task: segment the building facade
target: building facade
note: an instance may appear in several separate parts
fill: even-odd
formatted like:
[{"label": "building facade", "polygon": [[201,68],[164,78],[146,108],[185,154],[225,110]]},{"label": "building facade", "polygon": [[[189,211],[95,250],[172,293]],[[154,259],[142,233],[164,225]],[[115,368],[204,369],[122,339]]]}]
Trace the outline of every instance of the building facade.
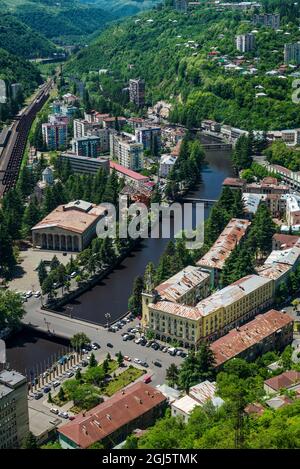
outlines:
[{"label": "building facade", "polygon": [[87,137],[88,136],[84,137],[74,138],[71,143],[72,143],[72,152],[76,154],[78,156],[83,156],[92,158],[96,158],[99,157],[100,153],[100,138],[96,136],[91,136]]},{"label": "building facade", "polygon": [[245,53],[254,50],[255,46],[255,38],[254,34],[250,33],[246,34],[237,35],[236,38],[236,47],[240,52]]},{"label": "building facade", "polygon": [[81,156],[78,156],[72,153],[62,153],[61,158],[63,161],[67,161],[70,163],[72,171],[79,174],[96,174],[100,169],[104,169],[105,171],[109,172],[109,162],[108,158],[93,158]]},{"label": "building facade", "polygon": [[293,341],[293,319],[287,314],[275,310],[271,310],[263,314],[259,315],[250,322],[240,327],[230,331],[227,335],[217,340],[210,346],[215,358],[215,365],[217,369],[229,360],[233,358],[242,358],[252,362],[259,356],[269,351],[282,350]]},{"label": "building facade", "polygon": [[72,251],[76,252],[81,251],[88,246],[92,239],[96,234],[96,229],[97,223],[106,215],[106,208],[100,205],[97,206],[88,202],[77,200],[65,205],[59,206],[48,215],[32,229],[33,246],[49,250],[55,250]]},{"label": "building facade", "polygon": [[300,64],[300,42],[296,42],[298,43],[286,44],[284,46],[284,63],[288,65],[290,63],[292,63],[298,65]]},{"label": "building facade", "polygon": [[145,81],[141,79],[130,79],[129,82],[129,96],[130,102],[134,103],[138,108],[140,108],[144,107],[145,103]]},{"label": "building facade", "polygon": [[68,123],[59,122],[61,123],[55,122],[57,123],[42,123],[42,130],[43,138],[44,142],[49,150],[58,150],[63,149],[67,146],[68,140]]},{"label": "building facade", "polygon": [[135,138],[136,142],[142,144],[144,150],[150,151],[153,155],[158,155],[161,147],[161,127],[152,127],[141,127],[135,130]]},{"label": "building facade", "polygon": [[253,24],[255,25],[259,25],[272,28],[273,29],[278,29],[280,26],[280,14],[273,14],[264,13],[260,14],[254,14],[253,19]]},{"label": "building facade", "polygon": [[144,159],[143,146],[141,143],[137,143],[129,137],[123,135],[113,130],[110,134],[110,154],[111,158],[117,159],[118,163],[124,167],[135,171],[143,169],[144,163]]},{"label": "building facade", "polygon": [[0,374],[0,449],[10,449],[19,448],[29,432],[29,418],[28,409],[27,390],[28,390],[26,377],[18,372],[14,371],[3,370]]}]

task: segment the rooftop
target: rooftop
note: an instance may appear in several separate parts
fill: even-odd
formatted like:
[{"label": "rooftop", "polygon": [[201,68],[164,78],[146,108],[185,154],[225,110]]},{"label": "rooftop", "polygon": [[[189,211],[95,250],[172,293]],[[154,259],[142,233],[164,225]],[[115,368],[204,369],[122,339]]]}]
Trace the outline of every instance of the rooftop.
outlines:
[{"label": "rooftop", "polygon": [[190,388],[189,392],[189,396],[193,398],[202,405],[209,400],[212,400],[215,396],[216,388],[216,384],[217,383],[206,380]]},{"label": "rooftop", "polygon": [[203,313],[197,309],[198,308],[183,305],[181,304],[175,303],[168,301],[159,301],[149,305],[152,309],[160,311],[169,314],[173,315],[192,320],[199,320]]},{"label": "rooftop", "polygon": [[242,188],[246,183],[246,180],[238,178],[228,177],[223,181],[223,186],[233,186]]},{"label": "rooftop", "polygon": [[279,391],[279,390],[284,388],[287,389],[293,387],[298,384],[300,384],[300,372],[292,370],[283,373],[279,375],[264,381],[264,384],[271,388],[275,391]]},{"label": "rooftop", "polygon": [[211,348],[215,356],[216,366],[218,366],[235,357],[254,345],[260,342],[283,327],[293,323],[293,319],[287,314],[272,309],[266,313],[256,316],[256,318],[248,323],[236,329],[231,330],[229,333],[212,343]]},{"label": "rooftop", "polygon": [[265,264],[260,267],[259,266],[256,270],[259,275],[273,280],[277,280],[284,276],[290,270],[290,266],[287,264],[280,263],[276,263],[274,264]]},{"label": "rooftop", "polygon": [[14,388],[17,387],[25,382],[26,382],[26,378],[20,373],[16,371],[12,370],[3,370],[0,374],[0,384],[1,384],[10,388]]},{"label": "rooftop", "polygon": [[178,302],[183,296],[193,289],[199,285],[205,280],[210,277],[209,273],[203,271],[199,268],[194,266],[188,266],[176,274],[156,287],[156,291],[157,291],[161,298],[174,302]]},{"label": "rooftop", "polygon": [[226,260],[245,234],[247,230],[251,223],[247,220],[242,219],[238,219],[232,218],[211,248],[197,263],[197,265],[202,266],[213,268],[222,269]]},{"label": "rooftop", "polygon": [[96,221],[106,212],[106,207],[99,205],[97,206],[88,202],[82,201],[73,201],[66,205],[60,205],[49,214],[40,222],[31,229],[34,230],[40,230],[46,228],[54,227],[63,229],[77,233],[82,234]]},{"label": "rooftop", "polygon": [[94,408],[86,412],[82,412],[76,416],[74,420],[69,422],[58,429],[59,433],[73,441],[82,448],[87,448],[92,444],[105,438],[119,429],[127,425],[143,415],[150,410],[160,404],[166,401],[166,397],[159,391],[151,386],[140,381],[117,393],[111,398],[100,404]]},{"label": "rooftop", "polygon": [[288,235],[277,233],[276,232],[273,236],[273,240],[277,243],[281,243],[281,247],[289,248],[295,246],[295,245],[300,246],[300,239],[298,236],[292,235]]},{"label": "rooftop", "polygon": [[199,407],[199,403],[194,399],[188,395],[185,395],[185,396],[177,400],[178,401],[173,402],[172,406],[184,413],[186,414],[190,414],[198,404]]},{"label": "rooftop", "polygon": [[267,259],[266,258],[265,265],[270,264],[280,263],[281,264],[289,264],[287,265],[292,266],[299,260],[300,254],[300,248],[295,246],[294,247],[283,250],[273,250]]},{"label": "rooftop", "polygon": [[123,175],[135,180],[143,182],[145,182],[149,180],[149,177],[145,176],[144,176],[132,170],[128,169],[121,165],[115,162],[111,161],[108,163],[110,164],[110,168],[111,170],[115,169],[118,172],[123,174]]}]

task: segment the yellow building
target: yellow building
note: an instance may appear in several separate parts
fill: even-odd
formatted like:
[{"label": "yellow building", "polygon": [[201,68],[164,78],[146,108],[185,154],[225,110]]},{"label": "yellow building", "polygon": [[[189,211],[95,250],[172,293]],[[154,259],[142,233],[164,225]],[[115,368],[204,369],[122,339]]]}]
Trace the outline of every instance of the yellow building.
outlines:
[{"label": "yellow building", "polygon": [[242,324],[273,304],[274,286],[273,280],[254,275],[250,275],[241,279],[208,297],[202,300],[195,306],[187,306],[166,301],[156,301],[155,294],[143,294],[143,317],[142,322],[145,327],[153,330],[157,338],[164,341],[177,340],[183,347],[197,347],[201,341],[206,340],[212,341],[225,334],[231,329]]}]

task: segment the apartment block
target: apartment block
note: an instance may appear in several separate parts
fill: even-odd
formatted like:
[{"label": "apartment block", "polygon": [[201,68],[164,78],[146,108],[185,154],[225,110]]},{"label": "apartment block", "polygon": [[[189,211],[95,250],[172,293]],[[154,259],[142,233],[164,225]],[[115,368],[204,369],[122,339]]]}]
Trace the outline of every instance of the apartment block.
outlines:
[{"label": "apartment block", "polygon": [[60,158],[64,161],[69,161],[71,168],[74,173],[83,174],[95,174],[101,169],[105,170],[105,171],[109,172],[109,162],[108,158],[93,158],[82,156],[78,156],[72,153],[63,153]]},{"label": "apartment block", "polygon": [[138,108],[140,108],[144,107],[145,103],[145,81],[141,79],[130,79],[129,82],[129,96],[130,102],[134,103]]},{"label": "apartment block", "polygon": [[29,419],[27,393],[27,380],[25,376],[15,371],[3,370],[0,374],[0,449],[12,449],[20,447],[22,443],[29,431]]},{"label": "apartment block", "polygon": [[143,144],[143,149],[151,152],[155,155],[158,155],[161,147],[161,127],[154,127],[141,127],[135,130],[135,138],[136,142]]},{"label": "apartment block", "polygon": [[96,158],[99,157],[100,153],[100,138],[96,136],[88,136],[90,137],[85,136],[87,137],[74,138],[72,141],[72,151],[78,156],[83,156],[92,158]]},{"label": "apartment block", "polygon": [[260,14],[254,14],[253,19],[253,24],[255,25],[259,25],[267,27],[274,29],[278,29],[280,26],[280,14],[273,14],[264,13]]},{"label": "apartment block", "polygon": [[300,64],[300,42],[296,42],[298,43],[286,44],[284,46],[284,63],[288,65],[290,63],[292,63],[298,65]]},{"label": "apartment block", "polygon": [[154,330],[157,338],[166,341],[175,340],[185,347],[196,347],[203,341],[212,341],[225,334],[231,329],[246,322],[272,305],[274,292],[274,284],[272,280],[255,275],[245,277],[202,300],[195,306],[188,306],[163,300],[161,301],[149,295],[147,307],[143,308],[142,322],[144,327]]},{"label": "apartment block", "polygon": [[255,46],[255,38],[254,34],[250,33],[246,34],[237,35],[236,38],[236,47],[240,52],[245,53],[254,50]]},{"label": "apartment block", "polygon": [[68,124],[63,122],[57,122],[53,123],[42,123],[42,130],[43,138],[44,142],[49,150],[58,150],[63,149],[67,146],[68,140]]},{"label": "apartment block", "polygon": [[112,131],[110,134],[110,154],[111,158],[116,159],[120,165],[128,169],[135,170],[141,170],[143,167],[144,160],[143,145],[134,141],[130,137]]}]

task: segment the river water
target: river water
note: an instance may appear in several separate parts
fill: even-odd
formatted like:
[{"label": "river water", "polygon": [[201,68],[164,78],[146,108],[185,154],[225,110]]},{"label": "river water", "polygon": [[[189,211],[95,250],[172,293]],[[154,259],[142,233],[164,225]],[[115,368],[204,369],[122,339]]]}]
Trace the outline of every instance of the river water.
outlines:
[{"label": "river water", "polygon": [[[105,314],[111,314],[110,320],[114,320],[122,316],[127,310],[128,298],[132,291],[133,282],[135,277],[143,274],[146,266],[151,261],[156,265],[168,242],[168,239],[149,239],[143,241],[140,246],[111,273],[97,285],[82,295],[71,303],[72,316],[101,324],[106,323]],[[64,348],[68,346],[67,342],[55,339],[51,341],[47,336],[25,329],[8,342],[7,358],[11,366],[20,371],[31,368],[36,362],[47,363],[49,356],[62,352]],[[203,167],[201,184],[190,196],[195,198],[212,199],[217,199],[221,193],[223,179],[234,174],[230,161],[230,152],[211,151],[206,154],[207,164]],[[204,215],[208,216],[208,208]]]}]

